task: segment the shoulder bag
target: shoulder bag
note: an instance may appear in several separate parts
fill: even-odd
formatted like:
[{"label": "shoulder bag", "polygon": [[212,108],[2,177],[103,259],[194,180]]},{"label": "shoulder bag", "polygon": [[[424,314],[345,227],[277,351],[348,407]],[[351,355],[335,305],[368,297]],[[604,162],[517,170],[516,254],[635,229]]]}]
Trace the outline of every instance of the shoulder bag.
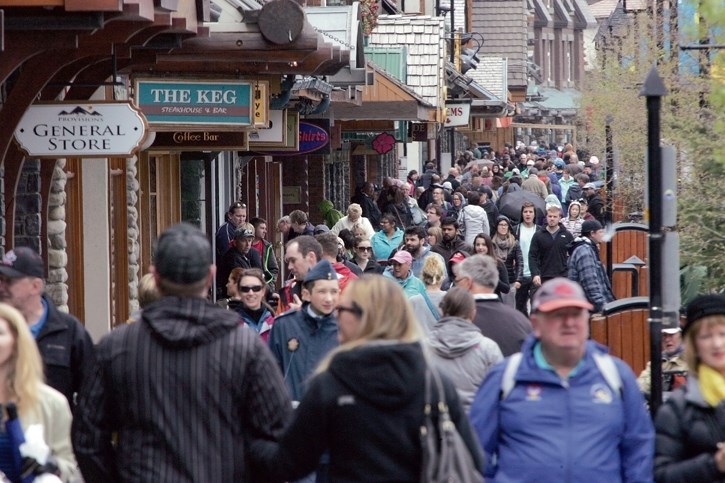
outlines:
[{"label": "shoulder bag", "polygon": [[[426,367],[424,421],[420,429],[423,458],[421,477],[421,483],[465,483],[482,482],[483,478],[476,467],[472,456],[467,446],[460,435],[450,416],[441,379],[437,371]],[[437,401],[438,414],[435,422],[432,412],[434,394],[437,394]]]}]

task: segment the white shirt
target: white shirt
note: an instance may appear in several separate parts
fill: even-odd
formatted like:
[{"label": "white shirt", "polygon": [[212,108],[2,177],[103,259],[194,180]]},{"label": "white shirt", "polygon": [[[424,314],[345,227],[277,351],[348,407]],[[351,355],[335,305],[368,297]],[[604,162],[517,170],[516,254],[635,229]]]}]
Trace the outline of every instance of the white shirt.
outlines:
[{"label": "white shirt", "polygon": [[521,224],[519,230],[519,243],[521,248],[524,264],[523,275],[526,277],[530,277],[531,275],[529,264],[529,251],[532,239],[536,230],[536,226],[532,225],[530,228],[525,226],[524,224]]}]

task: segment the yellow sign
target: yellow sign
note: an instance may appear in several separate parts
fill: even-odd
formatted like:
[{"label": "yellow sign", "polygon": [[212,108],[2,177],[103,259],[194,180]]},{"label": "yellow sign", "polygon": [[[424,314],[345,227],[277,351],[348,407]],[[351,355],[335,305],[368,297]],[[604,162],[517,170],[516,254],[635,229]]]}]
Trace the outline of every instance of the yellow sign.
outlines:
[{"label": "yellow sign", "polygon": [[269,127],[269,81],[258,81],[254,83],[253,100],[253,126],[256,127],[265,128]]}]

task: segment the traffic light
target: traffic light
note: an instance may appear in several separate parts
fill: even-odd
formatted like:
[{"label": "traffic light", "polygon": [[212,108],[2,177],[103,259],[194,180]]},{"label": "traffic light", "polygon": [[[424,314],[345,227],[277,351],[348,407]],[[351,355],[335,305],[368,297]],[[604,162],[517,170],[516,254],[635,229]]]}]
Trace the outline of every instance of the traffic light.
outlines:
[{"label": "traffic light", "polygon": [[478,56],[478,50],[470,48],[464,48],[461,50],[460,61],[460,72],[464,74],[471,69],[476,69],[480,60]]}]

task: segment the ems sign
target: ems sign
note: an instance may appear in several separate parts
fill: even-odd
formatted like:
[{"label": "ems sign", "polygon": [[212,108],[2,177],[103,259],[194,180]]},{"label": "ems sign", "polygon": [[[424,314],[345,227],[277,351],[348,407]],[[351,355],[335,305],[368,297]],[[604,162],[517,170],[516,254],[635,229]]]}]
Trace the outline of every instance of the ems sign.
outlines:
[{"label": "ems sign", "polygon": [[27,109],[15,132],[15,139],[22,150],[30,157],[95,157],[128,156],[133,154],[145,138],[146,124],[142,114],[128,102],[114,103],[99,102],[91,104],[67,103],[34,104]]},{"label": "ems sign", "polygon": [[446,127],[467,126],[469,122],[470,112],[470,103],[455,103],[448,101],[450,102],[446,102],[446,119],[444,125]]}]

